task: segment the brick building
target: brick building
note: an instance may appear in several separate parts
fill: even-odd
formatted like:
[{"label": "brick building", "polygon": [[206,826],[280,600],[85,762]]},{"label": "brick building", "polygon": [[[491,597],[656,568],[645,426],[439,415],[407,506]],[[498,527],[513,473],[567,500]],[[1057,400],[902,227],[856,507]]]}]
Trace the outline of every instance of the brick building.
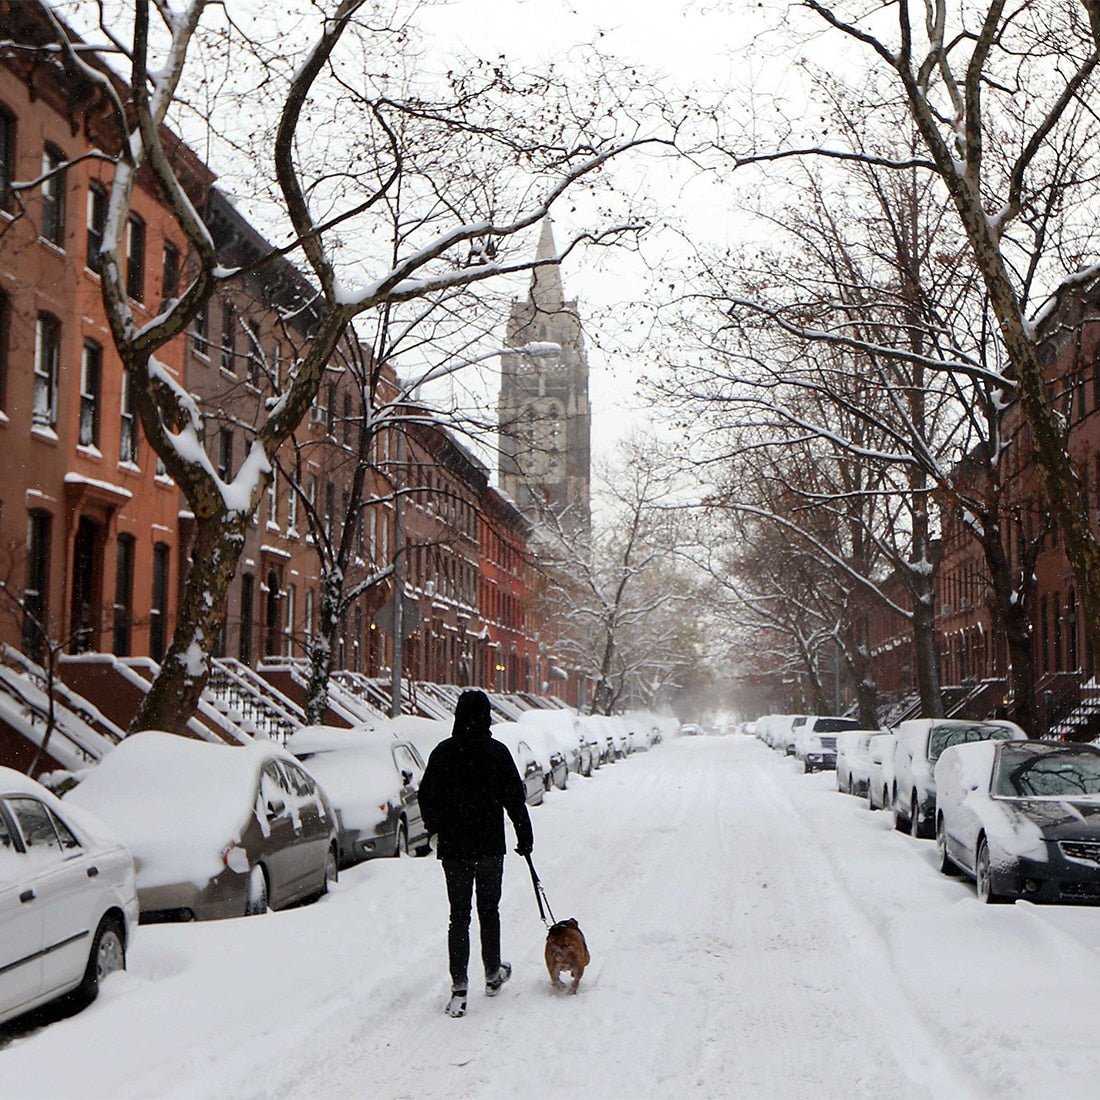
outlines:
[{"label": "brick building", "polygon": [[[53,51],[0,53],[0,436],[6,455],[0,473],[0,642],[39,655],[45,642],[71,653],[91,650],[158,660],[167,649],[188,564],[194,519],[143,437],[104,315],[96,266],[106,216],[110,163],[85,155],[109,146],[96,84],[68,74]],[[372,439],[362,513],[349,517],[356,534],[350,584],[391,567],[400,546],[406,592],[417,601],[420,623],[406,643],[407,664],[420,679],[538,691],[538,645],[526,603],[531,594],[525,520],[490,486],[486,467],[425,409],[407,425],[380,429]],[[311,335],[310,285],[285,259],[249,266],[273,250],[214,184],[215,176],[181,141],[171,139],[172,157],[196,208],[202,210],[225,268],[248,267],[248,273],[225,282],[192,327],[163,349],[158,360],[199,399],[206,418],[206,453],[224,481],[240,469],[265,403],[277,394]],[[302,657],[316,628],[321,565],[305,512],[334,527],[345,522],[364,412],[362,383],[345,362],[333,360],[310,413],[280,459],[299,481],[278,475],[251,523],[214,652],[257,668],[268,657]],[[125,280],[139,322],[184,286],[189,269],[186,241],[148,180],[139,175],[126,234]],[[393,580],[368,587],[347,611],[337,642],[337,667],[383,677],[392,666],[393,644],[379,619]],[[48,44],[57,32],[39,4],[0,0],[6,35]],[[399,385],[391,370],[377,366],[380,402],[393,400]],[[394,491],[403,491],[404,515],[400,533]]]}]

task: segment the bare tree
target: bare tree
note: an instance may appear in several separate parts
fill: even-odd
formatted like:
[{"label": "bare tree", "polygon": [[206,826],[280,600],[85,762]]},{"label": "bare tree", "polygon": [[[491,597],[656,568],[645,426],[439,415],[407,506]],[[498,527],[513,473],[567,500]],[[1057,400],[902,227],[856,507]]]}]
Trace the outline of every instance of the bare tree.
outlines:
[{"label": "bare tree", "polygon": [[[116,78],[57,22],[55,61],[86,80],[103,102],[110,134],[94,155],[110,162],[113,176],[99,265],[105,310],[145,434],[196,517],[192,561],[171,645],[131,728],[181,729],[201,693],[247,525],[271,479],[276,455],[306,414],[349,322],[369,312],[530,269],[525,235],[573,185],[593,179],[612,158],[647,141],[643,123],[597,79],[582,109],[566,79],[509,72],[502,63],[452,71],[449,88],[393,94],[388,74],[366,65],[409,41],[407,19],[388,24],[363,0],[338,0],[328,12],[309,13],[310,40],[290,56],[234,33],[205,35],[203,21],[221,8],[210,0],[190,0],[177,6],[134,0],[127,22],[102,16],[99,30],[117,62],[127,67],[126,83]],[[251,103],[259,118],[274,103],[277,114],[269,130],[258,127],[254,143],[270,149],[270,161],[253,169],[257,180],[274,179],[269,195],[280,211],[287,242],[252,266],[300,255],[315,286],[311,335],[284,391],[253,424],[246,460],[230,483],[223,480],[204,449],[205,412],[158,358],[160,350],[186,330],[220,287],[245,273],[223,265],[201,201],[182,169],[178,143],[164,123],[188,95],[189,81],[224,48],[244,85],[255,76],[251,97],[232,101],[237,118]],[[127,293],[123,252],[131,197],[139,174],[149,174],[191,249],[189,282],[151,321],[139,325]],[[406,215],[397,249],[391,256],[352,256],[358,267],[349,269],[345,240],[370,240],[375,222],[388,219],[390,199],[400,190]],[[630,219],[618,219],[585,239],[607,244],[638,228]],[[218,120],[232,130],[228,111]]]}]

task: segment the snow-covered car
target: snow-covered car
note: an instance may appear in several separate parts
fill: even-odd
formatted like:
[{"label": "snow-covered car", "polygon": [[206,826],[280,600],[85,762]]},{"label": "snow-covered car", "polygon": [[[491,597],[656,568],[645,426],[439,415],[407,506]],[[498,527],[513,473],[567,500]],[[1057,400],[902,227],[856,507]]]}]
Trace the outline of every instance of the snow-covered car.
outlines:
[{"label": "snow-covered car", "polygon": [[587,746],[591,757],[591,764],[593,772],[609,761],[610,744],[600,716],[584,715],[577,715],[578,734]]},{"label": "snow-covered car", "polygon": [[403,715],[386,720],[385,725],[397,738],[412,742],[422,759],[426,761],[437,744],[452,735],[453,724],[441,720],[409,715]]},{"label": "snow-covered car", "polygon": [[783,750],[786,755],[795,755],[798,739],[803,728],[811,718],[807,715],[792,715],[785,731],[780,733],[776,747]]},{"label": "snow-covered car", "polygon": [[286,748],[320,784],[332,804],[338,821],[339,864],[343,867],[381,856],[401,856],[413,851],[420,855],[428,854],[429,837],[419,809],[418,788],[424,769],[424,761],[411,741],[400,739],[383,723],[376,723],[374,729],[318,726],[302,727],[287,739]]},{"label": "snow-covered car", "polygon": [[869,747],[871,739],[884,731],[872,730],[852,730],[838,735],[836,739],[836,787],[838,791],[861,797],[867,797],[870,783],[871,763]]},{"label": "snow-covered car", "polygon": [[519,726],[525,729],[538,728],[551,738],[565,757],[569,771],[585,776],[591,775],[593,768],[593,746],[583,734],[579,718],[573,711],[562,709],[547,710],[531,709],[521,714],[518,720]]},{"label": "snow-covered car", "polygon": [[83,1006],[96,998],[100,983],[110,974],[126,967],[126,952],[139,917],[132,854],[96,819],[64,804],[39,783],[12,769],[0,767],[0,1023],[67,994]]},{"label": "snow-covered car", "polygon": [[694,723],[683,723],[679,729],[680,736],[701,736],[703,733],[702,727]]},{"label": "snow-covered car", "polygon": [[543,768],[534,750],[527,740],[523,729],[518,723],[506,722],[492,724],[492,734],[509,748],[525,786],[525,801],[531,805],[540,805],[543,801],[546,788]]},{"label": "snow-covered car", "polygon": [[949,875],[959,869],[975,880],[978,896],[984,902],[1021,897],[1034,902],[1100,903],[1100,750],[1095,746],[1017,740],[966,744],[944,750],[935,767],[937,794],[936,837],[940,869]]},{"label": "snow-covered car", "polygon": [[1014,723],[1002,720],[977,721],[961,719],[915,719],[903,722],[898,726],[894,765],[894,782],[891,801],[895,826],[900,831],[908,831],[915,837],[932,837],[935,829],[936,791],[934,768],[940,756],[947,749],[956,745],[989,740],[1026,740],[1025,732]]},{"label": "snow-covered car", "polygon": [[833,769],[836,764],[836,738],[838,733],[858,729],[858,720],[834,716],[807,716],[804,721],[795,727],[795,739],[794,754],[806,773]]},{"label": "snow-covered car", "polygon": [[871,737],[868,744],[869,769],[867,794],[869,810],[887,810],[890,806],[894,780],[893,768],[896,742],[896,734],[892,731],[886,731]]},{"label": "snow-covered car", "polygon": [[212,743],[159,731],[146,731],[128,736],[93,767],[64,800],[100,816],[134,854],[141,921],[214,919],[252,915],[323,895],[337,876],[338,846],[336,815],[318,783],[281,747],[261,741],[239,746]]}]

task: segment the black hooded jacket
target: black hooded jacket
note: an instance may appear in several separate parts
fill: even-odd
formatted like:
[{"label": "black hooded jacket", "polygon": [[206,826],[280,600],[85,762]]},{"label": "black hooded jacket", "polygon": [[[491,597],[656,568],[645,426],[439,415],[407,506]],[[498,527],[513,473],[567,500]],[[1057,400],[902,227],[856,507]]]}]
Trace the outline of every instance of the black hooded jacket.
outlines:
[{"label": "black hooded jacket", "polygon": [[515,828],[518,851],[531,851],[532,829],[526,805],[524,786],[508,747],[491,737],[488,699],[482,692],[466,691],[459,699],[452,736],[438,744],[430,756],[419,787],[419,807],[428,831],[438,835],[438,855],[441,859],[504,855],[506,850],[503,814],[506,810]]}]

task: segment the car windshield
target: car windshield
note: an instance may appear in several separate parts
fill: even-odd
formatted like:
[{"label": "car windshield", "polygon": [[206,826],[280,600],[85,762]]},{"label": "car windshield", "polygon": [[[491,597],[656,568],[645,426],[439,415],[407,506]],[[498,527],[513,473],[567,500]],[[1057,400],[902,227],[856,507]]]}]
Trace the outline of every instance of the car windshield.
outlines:
[{"label": "car windshield", "polygon": [[814,730],[818,733],[832,733],[859,729],[859,722],[854,719],[850,719],[830,717],[816,719]]},{"label": "car windshield", "polygon": [[933,726],[930,733],[928,759],[933,764],[947,748],[957,745],[980,741],[999,740],[1009,740],[1012,736],[1012,731],[1008,727],[989,724],[976,723],[964,725],[943,725]]},{"label": "car windshield", "polygon": [[1004,797],[1049,797],[1068,798],[1100,795],[1100,753],[1082,752],[1059,752],[1027,757],[1003,755],[995,779],[994,794]]}]

